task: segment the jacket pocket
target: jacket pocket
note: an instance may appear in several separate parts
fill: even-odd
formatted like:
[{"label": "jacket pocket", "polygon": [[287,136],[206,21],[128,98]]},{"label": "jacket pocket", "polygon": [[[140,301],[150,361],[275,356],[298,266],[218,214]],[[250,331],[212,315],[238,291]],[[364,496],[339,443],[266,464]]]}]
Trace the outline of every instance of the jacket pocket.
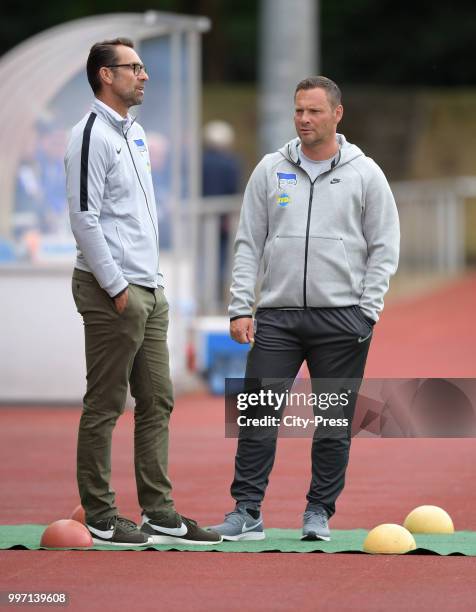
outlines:
[{"label": "jacket pocket", "polygon": [[339,238],[320,236],[310,236],[309,241],[307,271],[307,306],[341,306],[348,305],[349,301],[353,296],[352,276],[343,240]]},{"label": "jacket pocket", "polygon": [[375,325],[375,321],[366,316],[358,305],[354,305],[354,309],[361,321],[363,322],[372,329]]},{"label": "jacket pocket", "polygon": [[303,301],[305,236],[291,236],[279,235],[274,238],[268,257],[268,263],[263,280],[260,307],[303,307]]}]

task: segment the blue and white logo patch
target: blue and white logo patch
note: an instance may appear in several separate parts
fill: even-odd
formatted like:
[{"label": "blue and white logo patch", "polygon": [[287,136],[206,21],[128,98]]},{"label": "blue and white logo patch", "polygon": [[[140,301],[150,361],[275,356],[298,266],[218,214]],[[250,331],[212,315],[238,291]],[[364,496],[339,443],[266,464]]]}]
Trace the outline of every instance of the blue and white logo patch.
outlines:
[{"label": "blue and white logo patch", "polygon": [[147,150],[146,146],[143,140],[144,139],[135,139],[134,142],[138,148],[138,150],[142,153],[146,152]]},{"label": "blue and white logo patch", "polygon": [[279,172],[277,173],[278,183],[278,188],[281,189],[285,189],[287,186],[292,185],[296,185],[297,183],[297,178],[296,174],[292,173],[287,173]]}]

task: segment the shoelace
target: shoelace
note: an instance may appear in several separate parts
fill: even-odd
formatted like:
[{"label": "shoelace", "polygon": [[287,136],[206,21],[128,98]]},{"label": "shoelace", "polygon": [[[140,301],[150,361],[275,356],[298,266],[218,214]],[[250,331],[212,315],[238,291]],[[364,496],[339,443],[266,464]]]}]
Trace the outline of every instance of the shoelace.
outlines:
[{"label": "shoelace", "polygon": [[316,520],[319,524],[321,526],[326,526],[327,520],[327,515],[322,512],[318,512],[310,510],[304,513],[304,519],[307,520],[312,519]]},{"label": "shoelace", "polygon": [[[192,525],[197,525],[196,521],[183,515],[176,513],[175,516],[176,521],[174,526],[176,527],[180,527],[181,523],[186,521]],[[153,517],[148,517],[151,521],[156,521],[161,524],[161,520],[159,516],[159,518]],[[170,518],[166,517],[163,517],[163,521],[165,525],[169,522]],[[168,527],[172,526],[169,523]]]},{"label": "shoelace", "polygon": [[116,525],[120,526],[121,527],[126,531],[131,532],[137,530],[137,524],[132,521],[126,518],[118,516],[116,519]]}]

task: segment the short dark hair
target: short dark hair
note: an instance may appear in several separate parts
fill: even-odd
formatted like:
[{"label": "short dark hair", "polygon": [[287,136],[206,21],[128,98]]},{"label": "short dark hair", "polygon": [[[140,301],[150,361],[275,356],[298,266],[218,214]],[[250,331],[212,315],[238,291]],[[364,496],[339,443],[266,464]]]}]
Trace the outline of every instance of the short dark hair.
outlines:
[{"label": "short dark hair", "polygon": [[99,72],[100,68],[116,63],[116,47],[121,45],[134,48],[134,44],[130,39],[121,37],[96,43],[91,47],[87,61],[87,78],[92,89],[95,95],[101,88],[101,80],[99,76]]},{"label": "short dark hair", "polygon": [[313,76],[301,80],[296,87],[294,96],[296,96],[297,92],[301,90],[308,90],[317,88],[321,88],[325,90],[329,101],[333,109],[342,103],[342,94],[337,84],[329,78],[322,76]]}]

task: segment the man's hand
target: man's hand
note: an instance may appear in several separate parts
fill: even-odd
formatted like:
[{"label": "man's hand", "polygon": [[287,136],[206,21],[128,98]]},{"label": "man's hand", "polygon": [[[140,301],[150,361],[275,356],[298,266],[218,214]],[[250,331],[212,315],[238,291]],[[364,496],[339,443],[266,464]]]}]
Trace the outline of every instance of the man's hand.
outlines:
[{"label": "man's hand", "polygon": [[241,317],[243,318],[236,319],[230,322],[230,334],[232,338],[239,343],[254,343],[254,338],[253,317]]},{"label": "man's hand", "polygon": [[128,288],[126,288],[120,295],[114,298],[114,304],[116,309],[119,314],[122,314],[126,308],[128,303]]}]

